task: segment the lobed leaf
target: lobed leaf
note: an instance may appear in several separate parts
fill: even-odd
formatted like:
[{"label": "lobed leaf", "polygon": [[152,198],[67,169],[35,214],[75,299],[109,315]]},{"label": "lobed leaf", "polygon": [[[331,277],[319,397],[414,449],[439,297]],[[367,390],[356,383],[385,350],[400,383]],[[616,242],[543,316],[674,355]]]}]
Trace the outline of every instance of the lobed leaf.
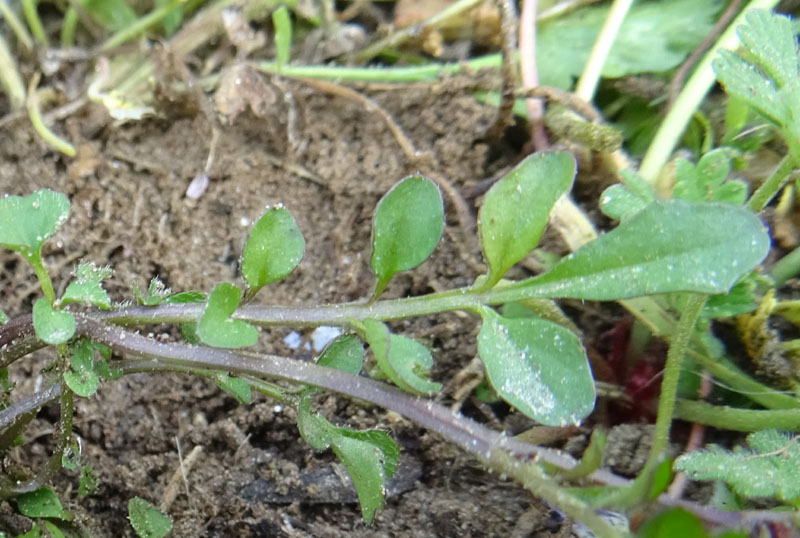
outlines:
[{"label": "lobed leaf", "polygon": [[172,521],[149,502],[139,497],[134,497],[128,501],[128,517],[131,524],[137,534],[140,538],[164,538],[172,529]]},{"label": "lobed leaf", "polygon": [[575,159],[568,152],[544,152],[530,155],[489,190],[479,213],[478,228],[482,249],[489,266],[489,275],[481,287],[489,288],[499,281],[508,270],[536,247],[547,223],[551,211],[557,200],[571,188],[576,171]]},{"label": "lobed leaf", "polygon": [[[770,239],[760,220],[750,212],[734,205],[718,203],[692,203],[681,200],[663,200],[654,202],[607,234],[603,235],[566,257],[547,273],[506,288],[513,293],[508,296],[519,298],[519,290],[525,289],[530,297],[556,297],[592,300],[611,300],[677,291],[692,291],[700,293],[715,294],[727,292],[741,276],[755,268],[765,258],[770,246]],[[501,299],[505,290],[500,290],[496,295]]]},{"label": "lobed leaf", "polygon": [[44,242],[55,233],[58,228],[68,219],[70,210],[69,200],[64,194],[45,189],[35,192],[27,197],[7,196],[0,198],[0,246],[19,252],[27,258],[39,252]]},{"label": "lobed leaf", "polygon": [[380,370],[393,382],[402,389],[415,394],[424,395],[431,395],[441,389],[441,384],[427,380],[433,360],[429,350],[421,344],[407,337],[400,335],[391,334],[385,324],[369,319],[364,321],[365,333],[365,339],[372,350]]},{"label": "lobed leaf", "polygon": [[46,299],[40,298],[34,303],[33,310],[33,321],[35,333],[39,339],[49,344],[55,345],[67,342],[75,333],[76,325],[74,317],[68,312],[54,310],[50,303]]},{"label": "lobed leaf", "polygon": [[357,337],[352,334],[345,334],[338,337],[327,345],[318,360],[319,365],[335,369],[355,375],[359,373],[362,367],[364,358],[364,351],[363,346]]},{"label": "lobed leaf", "polygon": [[258,329],[243,321],[230,318],[238,306],[243,292],[237,287],[228,283],[219,283],[209,296],[197,324],[197,334],[203,342],[211,346],[229,348],[250,347],[258,341]]},{"label": "lobed leaf", "polygon": [[250,288],[250,296],[266,285],[280,280],[286,277],[300,264],[305,248],[305,241],[291,213],[284,206],[278,205],[268,209],[251,229],[249,237],[245,245],[242,258],[241,273]]},{"label": "lobed leaf", "polygon": [[497,393],[507,402],[534,420],[546,425],[561,426],[578,422],[593,410],[595,399],[594,380],[584,351],[578,339],[572,332],[553,322],[538,318],[504,318],[487,308],[482,311],[483,323],[478,336],[478,352],[485,366],[489,381]]},{"label": "lobed leaf", "polygon": [[377,279],[375,295],[377,297],[396,273],[416,268],[430,256],[440,240],[444,225],[444,210],[443,201],[437,185],[429,179],[420,175],[405,178],[394,186],[379,202],[373,219],[371,268]]},{"label": "lobed leaf", "polygon": [[685,159],[679,158],[676,163],[676,183],[673,193],[674,197],[695,202],[712,201],[728,202],[739,205],[743,204],[747,196],[747,185],[741,181],[725,181],[731,170],[731,160],[737,153],[730,148],[718,148],[705,154],[696,165]]},{"label": "lobed leaf", "polygon": [[676,460],[675,468],[686,472],[693,480],[723,480],[742,496],[750,498],[757,497],[775,497],[784,501],[795,501],[800,498],[800,444],[797,438],[775,430],[764,430],[748,435],[747,442],[751,448],[736,447],[731,451],[716,446],[683,455]]},{"label": "lobed leaf", "polygon": [[76,344],[71,346],[69,359],[70,365],[70,371],[64,373],[64,379],[71,390],[80,396],[85,397],[90,397],[97,391],[100,380],[99,376],[95,371],[93,348],[88,340],[82,339]]},{"label": "lobed leaf", "polygon": [[76,280],[70,283],[61,299],[61,304],[66,304],[78,302],[90,304],[103,309],[110,309],[111,305],[111,300],[107,293],[102,286],[102,281],[109,277],[113,272],[110,266],[97,267],[93,262],[80,264],[75,272]]}]

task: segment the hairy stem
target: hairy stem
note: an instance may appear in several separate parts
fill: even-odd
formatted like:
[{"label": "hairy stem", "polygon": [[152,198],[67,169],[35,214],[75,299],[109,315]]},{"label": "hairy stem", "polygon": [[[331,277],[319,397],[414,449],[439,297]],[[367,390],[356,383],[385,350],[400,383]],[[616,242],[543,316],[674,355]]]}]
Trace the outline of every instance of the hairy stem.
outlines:
[{"label": "hairy stem", "polygon": [[698,401],[678,399],[676,403],[674,415],[677,419],[708,425],[722,429],[729,430],[751,432],[766,429],[773,428],[789,431],[800,431],[800,409],[768,410],[739,409],[726,406],[718,406]]},{"label": "hairy stem", "polygon": [[751,196],[746,205],[747,208],[757,213],[761,211],[772,199],[789,180],[792,172],[796,165],[795,160],[791,153],[784,157],[777,167],[767,179]]},{"label": "hairy stem", "polygon": [[645,468],[651,470],[655,469],[660,461],[669,441],[669,435],[676,398],[681,367],[694,331],[695,324],[706,300],[706,295],[691,294],[681,315],[675,334],[671,340],[664,371],[659,400],[657,419],[650,452]]},{"label": "hairy stem", "polygon": [[[428,400],[413,397],[393,387],[374,380],[278,356],[250,353],[241,353],[177,343],[159,342],[117,327],[110,327],[84,316],[77,316],[77,333],[109,346],[117,353],[138,359],[125,361],[125,370],[160,371],[184,368],[221,370],[233,373],[278,379],[312,385],[373,403],[396,412],[442,435],[455,444],[484,459],[494,450],[504,450],[524,456],[532,456],[559,467],[571,469],[576,463],[574,459],[560,452],[533,446],[489,429]],[[605,471],[598,471],[589,478],[602,482],[618,484],[625,481]]]},{"label": "hairy stem", "polygon": [[633,4],[633,0],[615,0],[611,8],[604,24],[595,42],[583,72],[578,81],[575,91],[576,96],[587,102],[592,102],[606,60],[625,17]]}]

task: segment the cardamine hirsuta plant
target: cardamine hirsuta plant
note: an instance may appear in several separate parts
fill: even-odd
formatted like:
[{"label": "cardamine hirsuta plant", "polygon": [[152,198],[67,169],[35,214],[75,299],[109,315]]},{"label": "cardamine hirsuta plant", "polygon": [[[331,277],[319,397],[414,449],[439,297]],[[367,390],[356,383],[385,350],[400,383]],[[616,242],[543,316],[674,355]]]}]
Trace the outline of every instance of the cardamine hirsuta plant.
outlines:
[{"label": "cardamine hirsuta plant", "polygon": [[[489,270],[471,286],[415,297],[382,300],[381,293],[397,272],[412,270],[428,258],[439,242],[444,226],[443,200],[435,182],[421,175],[404,178],[380,200],[373,219],[371,267],[376,279],[372,295],[354,303],[301,306],[257,305],[257,291],[288,276],[301,260],[306,242],[289,210],[279,205],[268,208],[251,229],[241,257],[242,286],[222,282],[208,293],[193,291],[173,293],[154,281],[146,292],[135,290],[136,306],[113,304],[102,285],[112,268],[83,262],[59,298],[41,258],[42,245],[69,219],[70,203],[64,195],[44,189],[26,197],[8,196],[0,200],[0,243],[28,260],[43,290],[30,315],[15,318],[0,326],[0,346],[3,368],[48,345],[55,349],[47,387],[10,405],[0,413],[3,448],[9,448],[41,406],[56,399],[61,409],[56,431],[57,447],[48,464],[21,482],[7,474],[0,477],[0,495],[6,498],[40,495],[74,443],[71,431],[74,397],[90,398],[101,384],[134,372],[175,371],[210,377],[244,404],[250,401],[253,389],[297,409],[299,434],[316,450],[332,449],[354,482],[367,523],[384,504],[383,484],[396,470],[400,448],[383,430],[360,431],[334,425],[314,410],[311,396],[321,388],[383,406],[433,430],[594,529],[601,537],[619,534],[594,512],[591,503],[558,484],[558,471],[574,471],[577,463],[568,455],[507,437],[432,402],[442,385],[428,377],[433,361],[430,351],[414,338],[389,331],[388,321],[457,310],[482,318],[477,347],[492,389],[510,405],[539,423],[550,425],[576,424],[591,414],[596,398],[595,382],[580,339],[565,326],[535,313],[542,301],[563,298],[606,301],[681,292],[687,301],[675,328],[660,400],[665,418],[642,480],[650,483],[668,435],[681,361],[707,296],[723,294],[761,262],[771,245],[763,224],[753,213],[734,204],[653,199],[625,217],[619,226],[577,250],[543,274],[520,281],[504,280],[505,273],[537,246],[555,203],[571,190],[576,161],[567,152],[545,152],[529,156],[488,192],[479,215],[478,235]],[[261,326],[311,327],[339,326],[346,332],[328,345],[314,364],[254,351]],[[594,466],[585,470],[588,479],[605,485],[610,498],[639,487]],[[171,342],[144,336],[139,329],[164,322],[177,325],[183,338]],[[528,307],[529,316],[504,316],[502,307],[513,302]],[[365,343],[374,358],[375,368],[364,375]]]}]

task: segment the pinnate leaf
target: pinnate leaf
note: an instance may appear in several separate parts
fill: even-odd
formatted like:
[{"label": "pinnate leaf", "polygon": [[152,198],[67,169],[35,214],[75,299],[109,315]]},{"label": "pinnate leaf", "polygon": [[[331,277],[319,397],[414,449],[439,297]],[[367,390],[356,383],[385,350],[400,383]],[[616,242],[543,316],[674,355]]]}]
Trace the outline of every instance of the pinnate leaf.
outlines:
[{"label": "pinnate leaf", "polygon": [[372,320],[364,320],[366,340],[372,350],[380,370],[393,382],[399,387],[409,392],[421,395],[430,395],[436,392],[441,388],[441,384],[426,379],[434,362],[429,350],[421,344],[410,338],[400,335],[391,334],[385,324]]},{"label": "pinnate leaf", "polygon": [[99,307],[103,309],[109,309],[111,305],[110,299],[107,293],[102,286],[102,281],[110,276],[114,272],[109,266],[99,267],[91,263],[81,263],[75,272],[76,280],[70,283],[61,299],[62,304],[81,302],[91,304]]},{"label": "pinnate leaf", "polygon": [[730,95],[738,97],[773,123],[781,132],[796,159],[800,153],[800,71],[797,44],[790,18],[763,10],[750,10],[745,17],[745,24],[737,28],[744,52],[722,51],[712,64],[719,80]]},{"label": "pinnate leaf", "polygon": [[35,303],[33,309],[33,317],[34,329],[38,338],[47,343],[53,345],[67,342],[75,333],[76,325],[74,317],[68,312],[54,310],[50,304],[46,299],[40,298]]},{"label": "pinnate leaf", "polygon": [[11,196],[0,198],[0,246],[19,252],[27,258],[33,255],[38,255],[42,245],[68,219],[70,210],[69,200],[64,194],[45,189],[36,192],[27,197]]},{"label": "pinnate leaf", "polygon": [[[508,287],[509,296],[518,300],[520,289],[525,289],[530,297],[565,297],[592,300],[611,300],[677,291],[691,291],[710,294],[726,293],[741,276],[755,268],[765,258],[770,246],[770,239],[760,220],[749,211],[731,204],[713,203],[692,203],[682,200],[663,200],[654,202],[607,234],[603,235],[566,257],[547,273]],[[506,290],[496,292],[497,299],[501,299]]]},{"label": "pinnate leaf", "polygon": [[133,528],[140,538],[164,538],[172,529],[172,521],[149,502],[139,497],[134,497],[128,501],[128,517]]},{"label": "pinnate leaf", "polygon": [[254,327],[243,321],[230,318],[238,306],[242,294],[240,288],[228,283],[221,283],[215,287],[209,296],[204,309],[197,324],[197,333],[203,342],[211,346],[229,348],[249,347],[255,344],[258,339],[258,330]]},{"label": "pinnate leaf", "polygon": [[297,267],[301,260],[305,249],[305,241],[298,227],[294,218],[288,210],[279,204],[268,209],[251,229],[250,235],[244,248],[241,269],[242,275],[253,293],[266,285],[280,280],[286,277]]},{"label": "pinnate leaf", "polygon": [[676,460],[675,468],[686,472],[693,480],[725,480],[736,492],[745,497],[775,497],[784,501],[792,501],[800,498],[800,440],[776,430],[763,430],[749,435],[746,440],[751,449],[736,446],[732,452],[715,445],[703,450],[685,454]]},{"label": "pinnate leaf", "polygon": [[478,336],[478,352],[485,365],[488,378],[492,386],[504,400],[534,420],[546,425],[561,426],[577,422],[589,414],[594,407],[595,391],[592,374],[584,351],[578,339],[572,332],[553,322],[538,318],[504,318],[487,308],[482,311],[483,324]]},{"label": "pinnate leaf", "polygon": [[544,152],[530,155],[489,190],[479,214],[478,227],[482,249],[489,266],[489,274],[482,286],[487,289],[497,283],[510,268],[525,257],[538,244],[552,209],[557,200],[570,189],[576,172],[575,159],[568,152]]},{"label": "pinnate leaf", "polygon": [[379,201],[373,221],[371,268],[377,279],[375,295],[379,295],[394,275],[399,272],[414,269],[425,261],[433,251],[441,238],[444,224],[443,200],[437,186],[429,179],[420,175],[407,177],[397,184]]}]

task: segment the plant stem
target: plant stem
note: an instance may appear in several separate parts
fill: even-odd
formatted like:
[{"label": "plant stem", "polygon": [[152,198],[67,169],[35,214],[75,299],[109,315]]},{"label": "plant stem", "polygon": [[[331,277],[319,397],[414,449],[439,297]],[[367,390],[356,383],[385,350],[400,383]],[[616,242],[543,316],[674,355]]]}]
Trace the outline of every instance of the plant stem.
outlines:
[{"label": "plant stem", "polygon": [[45,101],[52,100],[55,96],[54,91],[49,88],[36,91],[39,76],[35,76],[31,81],[28,91],[27,103],[27,108],[31,122],[35,130],[43,140],[56,150],[70,157],[76,156],[76,151],[73,145],[67,141],[61,138],[49,129],[43,121],[39,107],[40,105],[40,99]]},{"label": "plant stem", "polygon": [[14,11],[7,2],[0,2],[0,14],[11,29],[26,52],[29,53],[33,51],[33,42],[31,36]]},{"label": "plant stem", "polygon": [[764,208],[789,180],[796,163],[791,153],[788,153],[782,160],[777,167],[768,178],[751,196],[746,205],[747,208],[757,213],[763,210]]},{"label": "plant stem", "polygon": [[776,262],[771,271],[771,275],[775,283],[776,288],[782,286],[786,281],[800,273],[800,248],[795,248],[794,250]]},{"label": "plant stem", "polygon": [[614,0],[604,24],[595,42],[583,72],[578,81],[575,91],[576,96],[587,102],[592,102],[606,60],[624,19],[631,7],[633,0]]},{"label": "plant stem", "polygon": [[41,256],[41,249],[29,256],[25,256],[26,258],[32,266],[41,286],[43,293],[51,306],[55,307],[56,299],[56,295],[49,275],[43,263]]},{"label": "plant stem", "polygon": [[26,93],[24,85],[15,60],[10,51],[4,37],[0,33],[0,83],[8,96],[12,110],[17,110],[21,108],[25,105]]},{"label": "plant stem", "polygon": [[618,538],[629,534],[619,532],[595,512],[592,507],[568,493],[553,479],[545,475],[541,468],[533,463],[523,463],[513,457],[505,451],[497,451],[492,453],[484,460],[487,466],[497,472],[512,477],[526,488],[536,497],[544,500],[560,509],[569,516],[590,528],[596,536],[604,538]]},{"label": "plant stem", "polygon": [[[414,397],[381,382],[335,370],[278,356],[250,353],[246,355],[220,349],[192,346],[184,344],[159,342],[117,327],[110,327],[82,315],[78,315],[76,333],[109,346],[116,352],[140,360],[128,360],[123,363],[126,372],[147,372],[189,369],[221,370],[237,374],[272,378],[312,385],[376,404],[394,411],[440,434],[455,444],[484,459],[496,450],[505,450],[517,454],[531,456],[559,467],[571,469],[576,465],[575,460],[561,452],[533,446],[489,429],[431,401]],[[627,482],[606,471],[596,471],[589,478],[604,483],[618,484]]]},{"label": "plant stem", "polygon": [[639,170],[640,175],[653,185],[656,181],[662,168],[666,163],[679,142],[690,120],[716,80],[711,64],[720,49],[735,47],[738,41],[735,31],[749,9],[770,9],[777,4],[779,0],[752,0],[738,16],[704,57],[671,108],[658,130],[646,153]]},{"label": "plant stem", "polygon": [[669,435],[676,398],[682,363],[685,356],[694,332],[694,326],[705,303],[707,295],[691,294],[685,306],[670,344],[665,366],[659,399],[658,412],[651,448],[643,474],[648,470],[654,470],[658,465],[669,441]]},{"label": "plant stem", "polygon": [[[296,78],[325,79],[344,81],[373,82],[415,82],[434,81],[442,72],[453,73],[461,71],[465,67],[476,70],[489,67],[498,68],[502,66],[502,57],[500,53],[496,53],[476,58],[463,63],[430,63],[422,65],[405,67],[356,67],[329,65],[284,65],[282,69],[278,67],[277,62],[267,61],[254,64],[255,68],[266,73],[283,75]],[[219,75],[203,79],[205,83],[215,82]]]},{"label": "plant stem", "polygon": [[49,47],[47,38],[37,11],[38,0],[22,0],[22,6],[24,15],[33,35],[36,40],[46,48]]},{"label": "plant stem", "polygon": [[724,406],[716,406],[704,402],[682,399],[677,399],[675,409],[675,418],[692,422],[709,425],[720,429],[749,432],[772,428],[790,431],[800,431],[800,409],[776,410],[763,410],[741,409]]}]

